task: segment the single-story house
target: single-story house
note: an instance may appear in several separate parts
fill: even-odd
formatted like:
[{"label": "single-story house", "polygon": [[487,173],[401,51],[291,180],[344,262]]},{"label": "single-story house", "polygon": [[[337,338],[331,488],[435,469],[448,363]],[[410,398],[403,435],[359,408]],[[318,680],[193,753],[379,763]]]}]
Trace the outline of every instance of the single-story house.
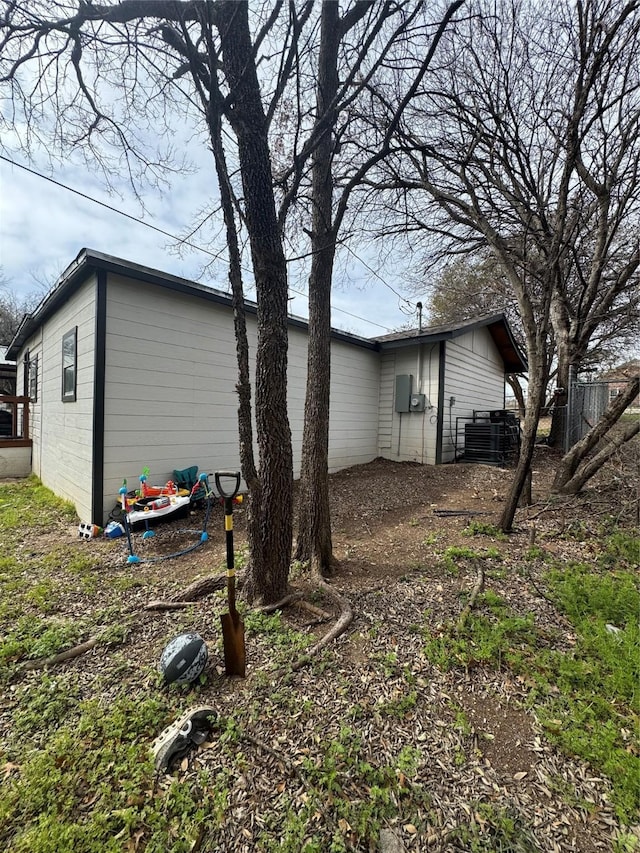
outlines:
[{"label": "single-story house", "polygon": [[[134,489],[144,467],[150,468],[150,481],[163,484],[175,470],[195,465],[204,471],[239,468],[234,326],[230,296],[216,289],[84,248],[33,313],[25,316],[6,354],[18,363],[18,388],[30,388],[29,419],[32,471],[57,494],[73,502],[81,519],[102,524],[114,505],[124,479]],[[527,370],[504,315],[494,315],[458,325],[408,331],[371,340],[334,330],[331,337],[332,362],[329,461],[331,471],[383,457],[432,464],[450,461],[456,457],[456,419],[472,417],[474,410],[504,409],[505,373]],[[306,374],[307,323],[292,316],[289,321],[288,398],[296,477],[300,468]],[[247,304],[247,323],[250,347],[255,352],[256,306]]]}]

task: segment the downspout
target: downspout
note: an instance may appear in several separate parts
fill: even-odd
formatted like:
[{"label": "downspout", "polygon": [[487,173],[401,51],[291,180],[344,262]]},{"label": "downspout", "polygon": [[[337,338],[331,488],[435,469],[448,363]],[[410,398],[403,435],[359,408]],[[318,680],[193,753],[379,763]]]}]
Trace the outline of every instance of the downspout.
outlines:
[{"label": "downspout", "polygon": [[[418,343],[416,374],[416,392],[421,395],[422,392],[422,344]],[[422,302],[417,302],[418,322],[418,335],[422,334]],[[425,413],[423,410],[422,415],[422,431],[421,454],[421,464],[424,464],[424,429]]]},{"label": "downspout", "polygon": [[[33,473],[40,478],[42,477],[42,466],[44,435],[44,430],[43,426],[45,413],[44,408],[45,403],[44,398],[44,326],[40,325],[40,360],[42,361],[40,381],[40,385],[42,393],[38,394],[40,401],[39,445],[39,452],[38,456],[39,462],[39,471],[33,472],[33,442],[32,445],[31,467]],[[30,429],[33,431],[34,423],[31,423]]]},{"label": "downspout", "polygon": [[446,341],[441,341],[439,345],[438,391],[436,437],[436,447],[435,460],[436,464],[442,464],[443,444],[444,414],[445,357],[446,351]]},{"label": "downspout", "polygon": [[97,271],[94,361],[94,381],[92,439],[91,519],[93,523],[102,526],[104,522],[104,435],[105,413],[105,377],[107,281],[107,272],[101,269]]}]

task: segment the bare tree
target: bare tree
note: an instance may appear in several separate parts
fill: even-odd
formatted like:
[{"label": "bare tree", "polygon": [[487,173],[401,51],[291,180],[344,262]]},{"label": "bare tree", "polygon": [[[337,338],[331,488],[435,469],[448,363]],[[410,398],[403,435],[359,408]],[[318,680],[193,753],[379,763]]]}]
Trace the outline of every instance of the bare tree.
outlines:
[{"label": "bare tree", "polygon": [[29,300],[21,300],[13,291],[3,273],[0,269],[0,346],[8,346],[16,332],[23,314],[26,312]]},{"label": "bare tree", "polygon": [[[143,119],[161,136],[167,114],[178,105],[199,120],[201,129],[215,151],[218,174],[224,181],[224,162],[220,150],[220,116],[224,117],[235,134],[243,194],[242,216],[250,241],[258,305],[258,338],[256,358],[256,431],[260,463],[258,488],[254,470],[247,475],[252,488],[253,547],[249,593],[270,602],[282,597],[287,588],[292,536],[292,466],[291,441],[286,402],[287,340],[287,288],[286,265],[276,213],[268,141],[268,126],[256,70],[258,45],[281,10],[281,2],[265,17],[263,28],[252,42],[247,3],[222,1],[125,0],[113,6],[80,2],[75,10],[65,3],[34,2],[25,5],[6,1],[0,22],[0,82],[9,88],[15,112],[13,130],[26,126],[25,147],[40,138],[64,153],[71,147],[82,150],[91,165],[100,164],[107,173],[113,166],[106,152],[113,149],[122,158],[135,186],[136,166],[159,173],[165,164],[151,158],[143,139],[133,133]],[[237,245],[233,246],[232,208],[225,204],[227,235],[231,240],[231,278],[238,285]],[[240,416],[248,417],[245,394]],[[120,99],[109,96],[116,89],[123,93]],[[236,318],[242,302],[235,299]]]},{"label": "bare tree", "polygon": [[[415,285],[416,295],[426,292],[428,323],[435,325],[457,322],[492,313],[505,313],[517,341],[524,351],[526,345],[517,304],[509,282],[492,256],[474,260],[463,256],[454,259],[433,282],[426,285],[419,281]],[[526,411],[525,392],[519,375],[508,374],[505,379],[516,399],[521,418],[525,417]]]},{"label": "bare tree", "polygon": [[[444,36],[438,66],[403,122],[396,167],[386,185],[395,192],[394,206],[411,213],[412,228],[419,224],[440,239],[440,252],[489,250],[498,261],[516,297],[526,341],[529,370],[528,402],[521,454],[500,523],[504,530],[511,529],[522,488],[528,479],[537,425],[549,373],[547,354],[550,334],[561,337],[566,326],[558,319],[567,306],[570,287],[579,283],[581,310],[591,311],[591,330],[614,303],[616,294],[631,286],[638,267],[638,209],[640,189],[638,178],[638,54],[640,17],[637,0],[588,0],[576,3],[546,4],[477,3],[469,7],[471,15]],[[625,231],[631,241],[620,240]]]},{"label": "bare tree", "polygon": [[[448,5],[436,25],[430,21],[425,4],[412,2],[384,3],[360,0],[342,13],[336,0],[330,0],[321,6],[319,47],[310,60],[317,79],[315,115],[309,134],[293,134],[293,150],[279,177],[284,195],[280,213],[283,223],[294,202],[308,213],[311,262],[309,281],[309,336],[305,412],[296,557],[310,563],[314,572],[327,573],[333,562],[329,506],[328,467],[330,360],[330,305],[335,257],[349,204],[369,171],[390,153],[393,131],[427,71],[442,33],[461,4],[461,0]],[[394,106],[385,125],[363,139],[361,115],[367,112],[373,85],[393,87]],[[298,128],[304,127],[304,101],[299,102]]]},{"label": "bare tree", "polygon": [[607,435],[611,428],[619,419],[631,402],[638,394],[640,380],[637,376],[628,383],[623,393],[614,398],[600,420],[590,429],[588,433],[569,450],[562,459],[557,471],[553,486],[554,491],[564,494],[577,494],[620,446],[633,438],[640,430],[640,420],[634,420],[614,436]]}]

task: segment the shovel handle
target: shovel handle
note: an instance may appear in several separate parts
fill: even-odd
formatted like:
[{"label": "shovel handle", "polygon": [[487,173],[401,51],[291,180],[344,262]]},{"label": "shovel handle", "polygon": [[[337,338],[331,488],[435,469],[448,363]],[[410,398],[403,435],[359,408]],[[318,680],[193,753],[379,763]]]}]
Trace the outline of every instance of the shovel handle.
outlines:
[{"label": "shovel handle", "polygon": [[[240,472],[219,471],[214,474],[216,487],[221,497],[227,499],[231,499],[236,496],[240,488],[241,476]],[[221,478],[230,478],[235,480],[235,484],[232,491],[225,491],[221,484]]]}]

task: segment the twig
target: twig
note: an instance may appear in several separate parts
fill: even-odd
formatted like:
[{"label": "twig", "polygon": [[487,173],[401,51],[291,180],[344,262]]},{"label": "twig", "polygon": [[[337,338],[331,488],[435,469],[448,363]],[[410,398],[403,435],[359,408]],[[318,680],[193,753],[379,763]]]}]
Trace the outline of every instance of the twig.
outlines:
[{"label": "twig", "polygon": [[461,613],[456,626],[456,631],[459,632],[463,630],[473,607],[478,597],[484,588],[485,582],[485,575],[483,561],[477,561],[477,577],[476,582],[472,590],[469,600]]},{"label": "twig", "polygon": [[530,568],[527,566],[525,570],[527,578],[538,596],[557,607],[557,602],[547,595],[544,591],[540,589],[536,582],[533,578]]},{"label": "twig", "polygon": [[[317,801],[316,805],[331,830],[335,830],[336,826],[332,816],[326,809],[322,801],[321,792],[314,788],[300,769],[285,755],[272,747],[262,740],[244,731],[240,731],[240,738],[245,741],[252,744],[268,753],[284,766],[291,776],[295,776],[299,779],[307,794],[311,795],[315,793]],[[353,849],[351,844],[349,844],[350,849]]]}]

